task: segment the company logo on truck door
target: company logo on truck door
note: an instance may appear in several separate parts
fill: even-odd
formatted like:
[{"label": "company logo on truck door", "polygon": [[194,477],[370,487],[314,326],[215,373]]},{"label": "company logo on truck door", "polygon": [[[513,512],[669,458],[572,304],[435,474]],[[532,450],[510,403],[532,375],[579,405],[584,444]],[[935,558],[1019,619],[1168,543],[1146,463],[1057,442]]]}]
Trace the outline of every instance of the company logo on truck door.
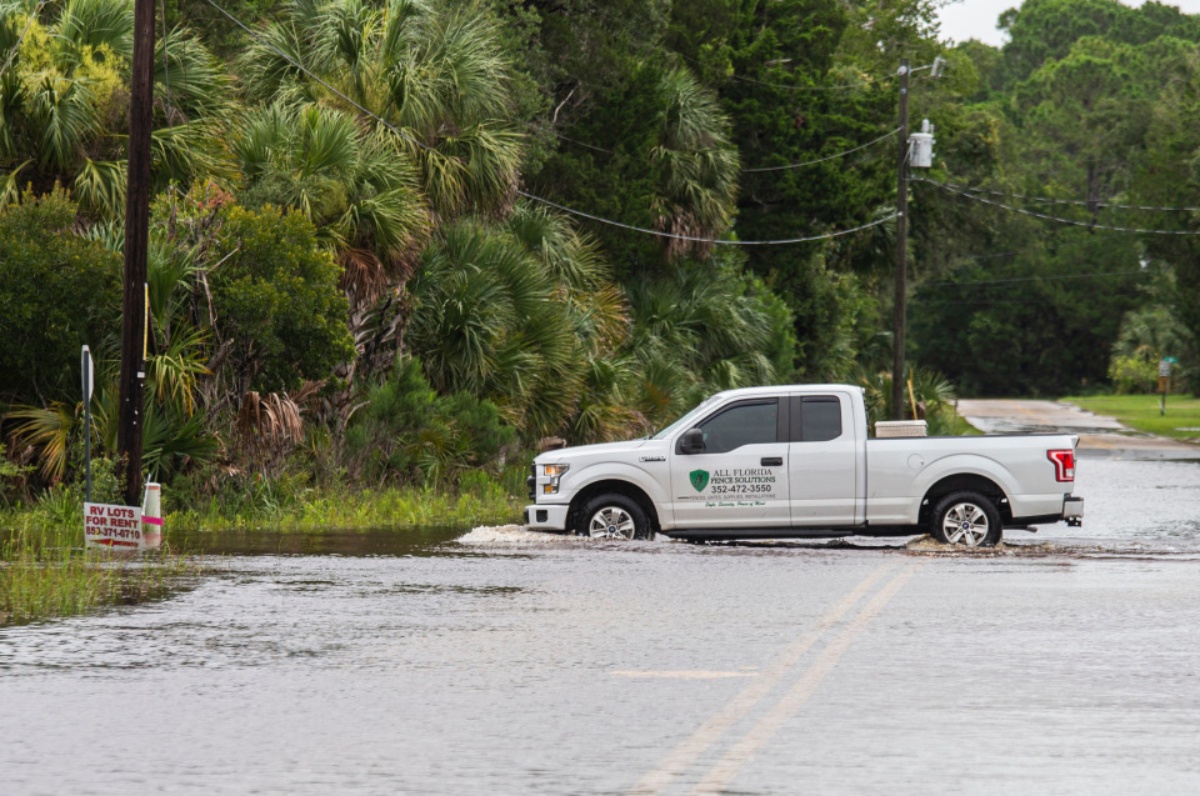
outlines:
[{"label": "company logo on truck door", "polygon": [[[712,472],[700,469],[689,472],[689,480],[696,492],[705,492],[706,488],[711,496],[736,496],[743,495],[761,499],[774,499],[774,488],[777,476],[773,470],[766,468],[738,469],[719,469]],[[680,499],[705,499],[700,496],[680,497]]]}]

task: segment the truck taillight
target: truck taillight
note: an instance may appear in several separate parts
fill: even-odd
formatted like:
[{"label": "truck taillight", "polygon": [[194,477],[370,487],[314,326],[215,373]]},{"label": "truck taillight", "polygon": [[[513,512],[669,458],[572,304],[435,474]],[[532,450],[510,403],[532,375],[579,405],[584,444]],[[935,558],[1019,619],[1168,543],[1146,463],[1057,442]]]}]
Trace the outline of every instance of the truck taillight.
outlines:
[{"label": "truck taillight", "polygon": [[1073,482],[1075,474],[1075,455],[1073,450],[1051,450],[1047,452],[1048,459],[1054,464],[1056,472],[1056,479],[1060,482]]}]

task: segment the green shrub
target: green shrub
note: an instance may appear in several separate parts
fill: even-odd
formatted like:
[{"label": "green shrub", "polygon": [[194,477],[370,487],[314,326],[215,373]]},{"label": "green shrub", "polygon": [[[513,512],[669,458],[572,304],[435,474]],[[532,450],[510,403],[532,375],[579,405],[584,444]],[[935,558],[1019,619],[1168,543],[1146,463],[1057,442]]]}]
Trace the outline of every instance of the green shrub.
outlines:
[{"label": "green shrub", "polygon": [[346,324],[349,303],[338,286],[340,271],[330,254],[318,245],[314,227],[299,212],[283,212],[269,206],[256,213],[236,206],[227,209],[219,243],[224,251],[230,252],[230,257],[209,275],[221,338],[235,342],[231,358],[245,389],[271,392],[295,389],[306,379],[318,380],[327,377],[336,365],[354,356],[353,340]]},{"label": "green shrub", "polygon": [[1116,354],[1112,357],[1107,374],[1118,394],[1142,394],[1153,393],[1157,388],[1157,364],[1141,356]]},{"label": "green shrub", "polygon": [[497,406],[464,393],[442,397],[429,386],[418,360],[410,358],[399,361],[387,380],[369,391],[366,405],[356,413],[346,435],[347,450],[351,461],[350,472],[375,481],[397,480],[430,485],[455,485],[467,471],[482,470],[494,478],[499,467],[501,450],[515,444],[516,430],[503,424]]},{"label": "green shrub", "polygon": [[0,397],[14,404],[42,404],[47,400],[79,400],[80,346],[86,343],[94,348],[119,329],[121,308],[121,257],[95,242],[78,237],[72,230],[76,209],[62,190],[39,197],[26,193],[19,204],[0,208],[0,330]]}]

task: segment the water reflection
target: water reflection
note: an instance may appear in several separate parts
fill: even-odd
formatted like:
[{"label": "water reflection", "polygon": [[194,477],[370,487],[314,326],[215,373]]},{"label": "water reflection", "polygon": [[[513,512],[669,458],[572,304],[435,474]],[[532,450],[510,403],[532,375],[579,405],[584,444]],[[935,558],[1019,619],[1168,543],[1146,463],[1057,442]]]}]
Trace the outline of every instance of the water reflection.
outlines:
[{"label": "water reflection", "polygon": [[463,534],[463,529],[448,527],[427,527],[402,529],[326,530],[307,532],[284,532],[268,530],[203,532],[194,531],[170,535],[170,541],[175,548],[189,553],[234,556],[290,555],[337,556],[425,556],[445,553],[437,548]]}]

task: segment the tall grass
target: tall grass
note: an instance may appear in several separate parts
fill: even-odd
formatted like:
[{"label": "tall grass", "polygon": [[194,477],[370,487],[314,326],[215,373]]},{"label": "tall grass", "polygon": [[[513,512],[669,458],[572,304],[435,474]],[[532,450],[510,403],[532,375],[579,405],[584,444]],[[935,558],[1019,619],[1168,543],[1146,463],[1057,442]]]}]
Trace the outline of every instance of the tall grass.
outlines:
[{"label": "tall grass", "polygon": [[412,487],[374,489],[292,489],[287,483],[267,482],[207,501],[204,506],[171,512],[169,488],[164,497],[167,508],[164,549],[150,556],[83,550],[82,499],[74,487],[55,489],[30,506],[0,510],[0,626],[83,613],[102,606],[142,602],[168,593],[183,575],[199,573],[198,565],[170,549],[171,534],[234,530],[243,531],[265,530],[316,533],[326,530],[406,529],[434,526],[462,526],[518,522],[525,501],[491,479],[467,479],[456,493]]},{"label": "tall grass", "polygon": [[16,530],[5,531],[0,549],[0,626],[82,613],[106,605],[138,603],[165,594],[178,577],[188,571],[190,566],[183,557],[163,551],[143,560],[129,554],[115,555],[106,551],[83,551],[82,511],[73,525],[48,525],[49,514],[43,509],[29,512],[18,518],[11,514],[4,518],[9,529],[16,520]]},{"label": "tall grass", "polygon": [[231,500],[212,498],[204,507],[167,512],[164,527],[167,534],[177,531],[266,530],[292,532],[318,532],[326,530],[406,529],[435,526],[443,527],[514,523],[519,521],[524,501],[499,488],[460,490],[455,494],[426,488],[390,487],[376,490],[340,488],[331,490],[306,490],[300,495],[271,495],[250,500]]}]

